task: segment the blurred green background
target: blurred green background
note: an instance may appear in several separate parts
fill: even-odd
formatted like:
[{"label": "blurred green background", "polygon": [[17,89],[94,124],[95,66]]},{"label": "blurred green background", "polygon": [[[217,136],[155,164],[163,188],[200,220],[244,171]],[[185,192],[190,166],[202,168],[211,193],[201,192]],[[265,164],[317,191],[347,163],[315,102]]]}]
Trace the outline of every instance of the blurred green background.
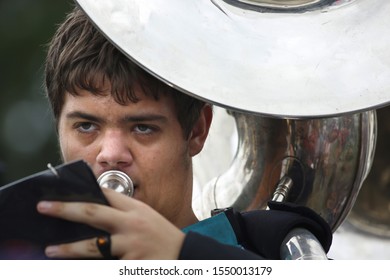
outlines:
[{"label": "blurred green background", "polygon": [[73,1],[33,0],[0,0],[0,85],[1,89],[0,106],[0,185],[2,185],[45,169],[47,164],[58,165],[60,161],[52,115],[45,97],[43,83],[43,74],[46,46],[53,34],[57,26],[64,18],[66,14],[74,6]]}]

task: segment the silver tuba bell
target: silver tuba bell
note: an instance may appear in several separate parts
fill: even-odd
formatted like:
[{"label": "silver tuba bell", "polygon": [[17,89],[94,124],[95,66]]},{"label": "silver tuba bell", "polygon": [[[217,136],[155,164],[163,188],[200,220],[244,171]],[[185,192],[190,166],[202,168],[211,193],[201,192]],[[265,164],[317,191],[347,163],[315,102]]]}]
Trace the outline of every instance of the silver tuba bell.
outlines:
[{"label": "silver tuba bell", "polygon": [[[390,0],[199,0],[195,1],[167,0],[146,1],[142,0],[77,0],[78,4],[105,35],[132,60],[154,76],[185,93],[227,109],[234,118],[239,138],[238,147],[230,168],[203,187],[202,208],[206,214],[213,208],[233,206],[240,210],[265,209],[268,201],[274,199],[289,201],[312,208],[326,220],[334,231],[345,219],[355,202],[361,186],[369,171],[373,161],[376,139],[376,109],[390,103],[390,36],[384,36],[382,26],[390,26]],[[312,236],[304,232],[296,232],[286,240],[286,247],[293,243],[313,256],[322,255],[319,249],[312,250]],[[296,255],[289,248],[281,248],[286,259],[307,258],[305,253]],[[295,244],[297,235],[310,242]]]}]

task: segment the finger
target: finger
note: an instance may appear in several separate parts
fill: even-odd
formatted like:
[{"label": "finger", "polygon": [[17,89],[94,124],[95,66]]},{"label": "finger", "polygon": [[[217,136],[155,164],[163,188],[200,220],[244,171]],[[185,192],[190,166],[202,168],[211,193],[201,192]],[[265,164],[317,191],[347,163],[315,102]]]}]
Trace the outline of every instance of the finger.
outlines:
[{"label": "finger", "polygon": [[129,211],[137,207],[141,202],[136,200],[137,199],[132,198],[108,188],[102,188],[104,195],[109,203],[109,205],[117,209],[124,211]]},{"label": "finger", "polygon": [[69,243],[49,246],[45,248],[45,252],[46,256],[50,258],[65,259],[78,259],[89,258],[87,259],[96,258],[103,258],[96,244],[96,238],[91,239],[85,240]]},{"label": "finger", "polygon": [[111,235],[113,236],[109,236],[110,240],[104,256],[99,248],[98,241],[99,238],[105,238],[106,236],[97,237],[89,239],[74,242],[55,245],[48,246],[45,248],[45,252],[46,256],[50,258],[61,259],[98,259],[103,258],[110,259],[114,259],[121,254],[123,255],[125,252],[129,254],[128,250],[124,249],[123,242],[124,238],[116,235]]},{"label": "finger", "polygon": [[92,203],[78,202],[70,202],[48,201],[42,201],[37,204],[37,209],[39,213],[58,218],[61,218],[70,221],[77,222],[90,225],[90,226],[104,230],[110,232],[112,232],[116,230],[117,221],[123,220],[123,213],[120,211],[109,206]]}]

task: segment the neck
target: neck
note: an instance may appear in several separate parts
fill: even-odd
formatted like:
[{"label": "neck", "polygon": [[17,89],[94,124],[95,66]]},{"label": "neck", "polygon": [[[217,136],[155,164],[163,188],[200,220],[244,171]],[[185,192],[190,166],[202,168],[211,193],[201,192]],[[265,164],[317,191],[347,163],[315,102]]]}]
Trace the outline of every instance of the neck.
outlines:
[{"label": "neck", "polygon": [[192,210],[186,214],[180,213],[182,214],[178,215],[176,220],[175,221],[171,221],[180,229],[186,227],[195,223],[199,221],[198,220],[196,216]]}]

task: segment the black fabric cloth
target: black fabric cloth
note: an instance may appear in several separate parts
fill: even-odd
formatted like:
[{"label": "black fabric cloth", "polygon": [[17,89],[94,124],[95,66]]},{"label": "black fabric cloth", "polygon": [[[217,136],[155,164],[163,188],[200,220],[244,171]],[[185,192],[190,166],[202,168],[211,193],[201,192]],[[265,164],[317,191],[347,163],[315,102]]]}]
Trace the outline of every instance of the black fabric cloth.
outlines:
[{"label": "black fabric cloth", "polygon": [[105,235],[106,232],[87,225],[46,216],[39,213],[36,208],[39,201],[46,200],[73,201],[83,201],[109,205],[101,190],[92,171],[85,161],[76,161],[55,167],[32,175],[11,183],[0,188],[0,259],[46,259],[44,249],[47,245],[65,243]]},{"label": "black fabric cloth", "polygon": [[236,235],[238,242],[243,248],[222,244],[213,239],[194,232],[189,232],[186,237],[180,253],[179,259],[217,259],[221,260],[232,259],[270,259],[275,260],[280,259],[280,250],[283,241],[287,234],[295,228],[303,228],[309,230],[319,241],[323,247],[324,251],[328,252],[332,242],[332,233],[330,228],[326,221],[315,212],[307,207],[286,203],[270,202],[269,205],[270,210],[255,210],[241,213],[236,212],[232,209],[227,209],[225,213]]},{"label": "black fabric cloth", "polygon": [[317,214],[309,208],[287,203],[269,202],[270,210],[259,210],[243,213],[238,216],[241,220],[242,231],[246,233],[245,240],[248,242],[247,247],[261,254],[268,259],[279,259],[281,246],[284,239],[289,232],[295,228],[304,228],[311,232],[318,240],[326,253],[329,251],[332,241],[332,233],[328,224]]}]

